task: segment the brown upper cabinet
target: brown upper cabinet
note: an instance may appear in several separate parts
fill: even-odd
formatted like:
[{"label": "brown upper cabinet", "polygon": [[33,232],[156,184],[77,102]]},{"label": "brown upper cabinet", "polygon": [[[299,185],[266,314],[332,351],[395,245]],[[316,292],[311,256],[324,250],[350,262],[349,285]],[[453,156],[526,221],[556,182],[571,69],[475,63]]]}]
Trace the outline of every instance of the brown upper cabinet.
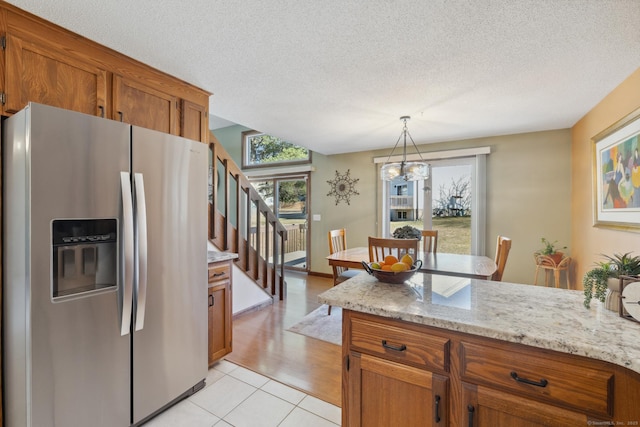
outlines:
[{"label": "brown upper cabinet", "polygon": [[208,106],[210,93],[196,87],[41,19],[4,2],[0,2],[0,32],[3,44],[3,56],[0,61],[0,85],[3,115],[10,115],[22,109],[31,101],[112,119],[208,143]]},{"label": "brown upper cabinet", "polygon": [[207,105],[202,105],[183,99],[181,109],[181,135],[192,140],[203,141],[208,141],[209,137]]},{"label": "brown upper cabinet", "polygon": [[93,64],[87,63],[59,51],[52,46],[44,46],[25,38],[7,34],[5,51],[6,67],[6,82],[4,112],[15,113],[23,108],[31,101],[94,115],[103,115],[107,97],[107,71]]},{"label": "brown upper cabinet", "polygon": [[177,128],[176,124],[178,111],[177,104],[177,97],[127,78],[115,75],[113,79],[113,105],[114,119],[134,125],[156,130],[171,134],[177,134]]}]

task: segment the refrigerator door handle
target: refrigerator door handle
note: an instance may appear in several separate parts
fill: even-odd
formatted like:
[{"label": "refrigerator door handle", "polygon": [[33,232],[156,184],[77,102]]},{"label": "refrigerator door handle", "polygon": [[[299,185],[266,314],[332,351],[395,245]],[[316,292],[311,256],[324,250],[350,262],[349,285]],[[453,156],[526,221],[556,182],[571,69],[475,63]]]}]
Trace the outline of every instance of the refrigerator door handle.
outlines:
[{"label": "refrigerator door handle", "polygon": [[133,214],[132,197],[130,175],[128,172],[121,172],[120,176],[121,180],[122,205],[123,215],[123,255],[124,263],[123,267],[124,279],[122,293],[121,336],[128,335],[130,331],[133,290],[134,264],[134,243]]},{"label": "refrigerator door handle", "polygon": [[143,175],[135,172],[134,177],[137,218],[138,244],[138,275],[135,320],[135,331],[143,329],[145,316],[147,285],[147,261],[148,257],[147,240],[147,224],[146,207],[144,185]]}]

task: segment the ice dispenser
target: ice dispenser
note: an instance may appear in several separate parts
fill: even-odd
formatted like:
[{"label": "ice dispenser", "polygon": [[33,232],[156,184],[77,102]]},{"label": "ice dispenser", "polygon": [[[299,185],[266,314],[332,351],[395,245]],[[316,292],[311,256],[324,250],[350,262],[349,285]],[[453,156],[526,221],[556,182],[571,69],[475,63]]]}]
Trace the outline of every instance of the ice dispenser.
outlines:
[{"label": "ice dispenser", "polygon": [[83,296],[117,287],[117,219],[61,219],[52,221],[52,245],[53,249],[52,276],[52,296],[54,300],[63,298]]}]

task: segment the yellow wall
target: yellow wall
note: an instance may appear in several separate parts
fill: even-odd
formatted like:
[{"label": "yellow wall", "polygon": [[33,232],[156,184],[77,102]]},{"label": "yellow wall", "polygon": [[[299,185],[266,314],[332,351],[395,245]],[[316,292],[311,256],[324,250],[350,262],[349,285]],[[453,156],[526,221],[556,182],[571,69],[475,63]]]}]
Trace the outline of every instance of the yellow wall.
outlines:
[{"label": "yellow wall", "polygon": [[592,176],[593,137],[640,107],[640,67],[600,102],[588,113],[575,124],[571,130],[572,136],[572,185],[571,208],[572,222],[571,245],[576,262],[574,266],[577,277],[581,278],[593,265],[595,261],[602,260],[601,254],[608,254],[632,252],[636,255],[640,255],[640,234],[632,232],[615,230],[593,226],[593,203]]}]

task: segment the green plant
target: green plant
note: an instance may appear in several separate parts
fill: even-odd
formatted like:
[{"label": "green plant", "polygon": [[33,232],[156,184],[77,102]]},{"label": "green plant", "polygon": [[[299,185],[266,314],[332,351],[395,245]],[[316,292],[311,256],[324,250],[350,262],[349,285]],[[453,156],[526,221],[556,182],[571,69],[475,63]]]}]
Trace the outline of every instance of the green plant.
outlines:
[{"label": "green plant", "polygon": [[404,226],[396,229],[392,234],[394,238],[405,239],[416,239],[420,240],[422,236],[421,231],[416,228],[409,225]]},{"label": "green plant", "polygon": [[539,254],[544,255],[551,255],[559,251],[557,250],[559,249],[567,249],[567,247],[565,246],[561,248],[556,248],[557,240],[552,242],[543,237],[542,236],[541,241],[543,245],[544,246],[542,250],[538,251]]},{"label": "green plant", "polygon": [[590,302],[593,297],[604,303],[606,297],[607,289],[607,282],[609,278],[617,278],[621,275],[636,275],[640,274],[640,256],[630,256],[630,252],[623,254],[614,254],[613,256],[601,255],[608,261],[597,262],[595,268],[587,272],[583,278],[584,298],[584,304],[586,308],[590,308]]},{"label": "green plant", "polygon": [[640,256],[630,256],[631,252],[629,252],[622,255],[618,254],[614,254],[613,256],[605,256],[609,261],[612,266],[613,271],[616,278],[622,275],[635,275],[640,274]]}]

